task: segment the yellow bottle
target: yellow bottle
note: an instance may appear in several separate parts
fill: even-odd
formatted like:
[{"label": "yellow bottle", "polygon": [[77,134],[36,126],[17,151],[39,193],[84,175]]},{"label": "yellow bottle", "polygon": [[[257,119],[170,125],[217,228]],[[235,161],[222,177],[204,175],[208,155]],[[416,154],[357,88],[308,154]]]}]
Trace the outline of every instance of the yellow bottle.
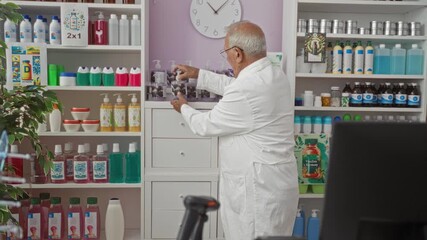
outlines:
[{"label": "yellow bottle", "polygon": [[141,130],[141,107],[137,99],[136,94],[129,94],[129,96],[132,96],[131,102],[128,107],[128,121],[129,131],[132,132],[140,132]]},{"label": "yellow bottle", "polygon": [[101,96],[104,95],[103,103],[101,104],[100,109],[100,131],[103,132],[112,132],[113,130],[114,121],[113,120],[113,106],[109,101],[108,94],[106,93],[102,94],[101,95]]},{"label": "yellow bottle", "polygon": [[114,94],[114,96],[117,96],[117,100],[115,105],[114,106],[114,131],[118,132],[122,132],[126,131],[126,105],[124,104],[123,103],[121,96],[121,94]]}]

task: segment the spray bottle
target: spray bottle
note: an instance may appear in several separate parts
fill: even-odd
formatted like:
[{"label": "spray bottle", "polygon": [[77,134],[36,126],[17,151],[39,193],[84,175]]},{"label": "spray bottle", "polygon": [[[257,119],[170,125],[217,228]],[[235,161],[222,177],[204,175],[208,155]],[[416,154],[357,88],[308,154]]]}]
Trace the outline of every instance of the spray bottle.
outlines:
[{"label": "spray bottle", "polygon": [[109,100],[107,92],[100,95],[102,96],[103,95],[104,97],[103,102],[100,107],[100,131],[103,132],[112,132],[113,130],[113,107]]},{"label": "spray bottle", "polygon": [[320,227],[320,219],[318,218],[318,214],[319,210],[315,209],[313,209],[312,212],[311,217],[309,217],[307,225],[307,240],[317,240],[319,239]]},{"label": "spray bottle", "polygon": [[108,22],[106,21],[102,12],[97,12],[98,14],[97,19],[94,23],[94,27],[93,32],[94,39],[93,44],[98,45],[107,45],[108,43]]},{"label": "spray bottle", "polygon": [[132,96],[131,102],[128,107],[128,121],[129,131],[132,132],[140,132],[141,130],[141,107],[139,103],[135,93],[131,94],[129,94],[127,95]]},{"label": "spray bottle", "polygon": [[117,96],[117,100],[115,105],[114,106],[114,131],[118,132],[122,132],[126,131],[126,106],[127,105],[123,104],[123,101],[121,97],[121,94],[114,94],[114,96]]}]

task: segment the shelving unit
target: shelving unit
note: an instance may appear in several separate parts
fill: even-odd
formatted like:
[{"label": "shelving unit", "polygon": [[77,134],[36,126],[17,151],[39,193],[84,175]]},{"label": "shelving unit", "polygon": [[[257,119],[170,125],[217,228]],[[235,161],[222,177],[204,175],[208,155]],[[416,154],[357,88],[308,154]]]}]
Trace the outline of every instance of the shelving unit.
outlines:
[{"label": "shelving unit", "polygon": [[39,133],[39,136],[46,137],[69,137],[73,136],[86,137],[94,136],[103,137],[140,137],[142,133],[138,132],[84,132],[81,131],[77,132],[45,132]]},{"label": "shelving unit", "polygon": [[[367,40],[375,41],[394,42],[398,41],[401,42],[416,42],[423,41],[427,40],[427,36],[393,36],[375,35],[371,35],[349,34],[335,34],[327,33],[326,36],[329,40],[364,40],[369,41]],[[297,33],[298,40],[303,40],[305,37],[305,33]]]},{"label": "shelving unit", "polygon": [[101,92],[110,91],[118,91],[116,92],[124,91],[137,92],[141,91],[141,87],[129,87],[101,86],[50,86],[46,87],[50,90],[57,91],[103,91]]},{"label": "shelving unit", "polygon": [[143,184],[122,184],[100,183],[94,183],[82,184],[70,183],[67,183],[63,184],[28,184],[14,185],[16,186],[25,189],[119,189],[117,188],[126,189],[131,189],[133,188],[138,189],[143,187]]},{"label": "shelving unit", "polygon": [[421,113],[423,110],[420,108],[392,108],[370,107],[301,107],[297,106],[296,108],[295,106],[295,111],[316,111],[337,112],[379,112],[398,113]]},{"label": "shelving unit", "polygon": [[124,46],[96,45],[89,45],[86,47],[76,47],[70,46],[54,45],[46,44],[48,51],[69,52],[85,52],[106,53],[118,53],[122,52],[127,53],[138,53],[142,50],[140,46]]}]

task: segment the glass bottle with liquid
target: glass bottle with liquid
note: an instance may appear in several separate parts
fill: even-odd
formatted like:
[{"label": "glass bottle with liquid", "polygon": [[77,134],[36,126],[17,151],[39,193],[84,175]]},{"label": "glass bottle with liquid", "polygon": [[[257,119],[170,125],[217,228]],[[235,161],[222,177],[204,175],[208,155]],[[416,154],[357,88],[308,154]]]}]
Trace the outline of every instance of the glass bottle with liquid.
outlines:
[{"label": "glass bottle with liquid", "polygon": [[352,91],[351,94],[350,103],[350,107],[361,107],[363,103],[363,94],[360,86],[360,82],[355,82],[355,86]]},{"label": "glass bottle with liquid", "polygon": [[87,200],[87,206],[85,211],[84,232],[85,232],[84,239],[87,240],[100,240],[101,224],[100,225],[101,220],[99,206],[98,208],[97,202],[97,198],[95,197],[88,197]]},{"label": "glass bottle with liquid", "polygon": [[69,203],[70,201],[70,205],[67,214],[68,218],[67,223],[67,233],[68,239],[77,239],[81,240],[82,239],[84,234],[83,223],[84,218],[81,206],[80,205],[80,198],[76,197],[71,197]]}]

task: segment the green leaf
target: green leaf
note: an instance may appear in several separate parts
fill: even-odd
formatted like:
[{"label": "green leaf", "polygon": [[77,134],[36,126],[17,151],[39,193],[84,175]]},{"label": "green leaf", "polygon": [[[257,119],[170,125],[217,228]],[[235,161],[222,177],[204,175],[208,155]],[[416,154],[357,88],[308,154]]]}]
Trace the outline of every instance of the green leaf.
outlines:
[{"label": "green leaf", "polygon": [[9,144],[13,144],[15,141],[15,135],[10,134],[9,136],[8,134],[8,138]]}]

